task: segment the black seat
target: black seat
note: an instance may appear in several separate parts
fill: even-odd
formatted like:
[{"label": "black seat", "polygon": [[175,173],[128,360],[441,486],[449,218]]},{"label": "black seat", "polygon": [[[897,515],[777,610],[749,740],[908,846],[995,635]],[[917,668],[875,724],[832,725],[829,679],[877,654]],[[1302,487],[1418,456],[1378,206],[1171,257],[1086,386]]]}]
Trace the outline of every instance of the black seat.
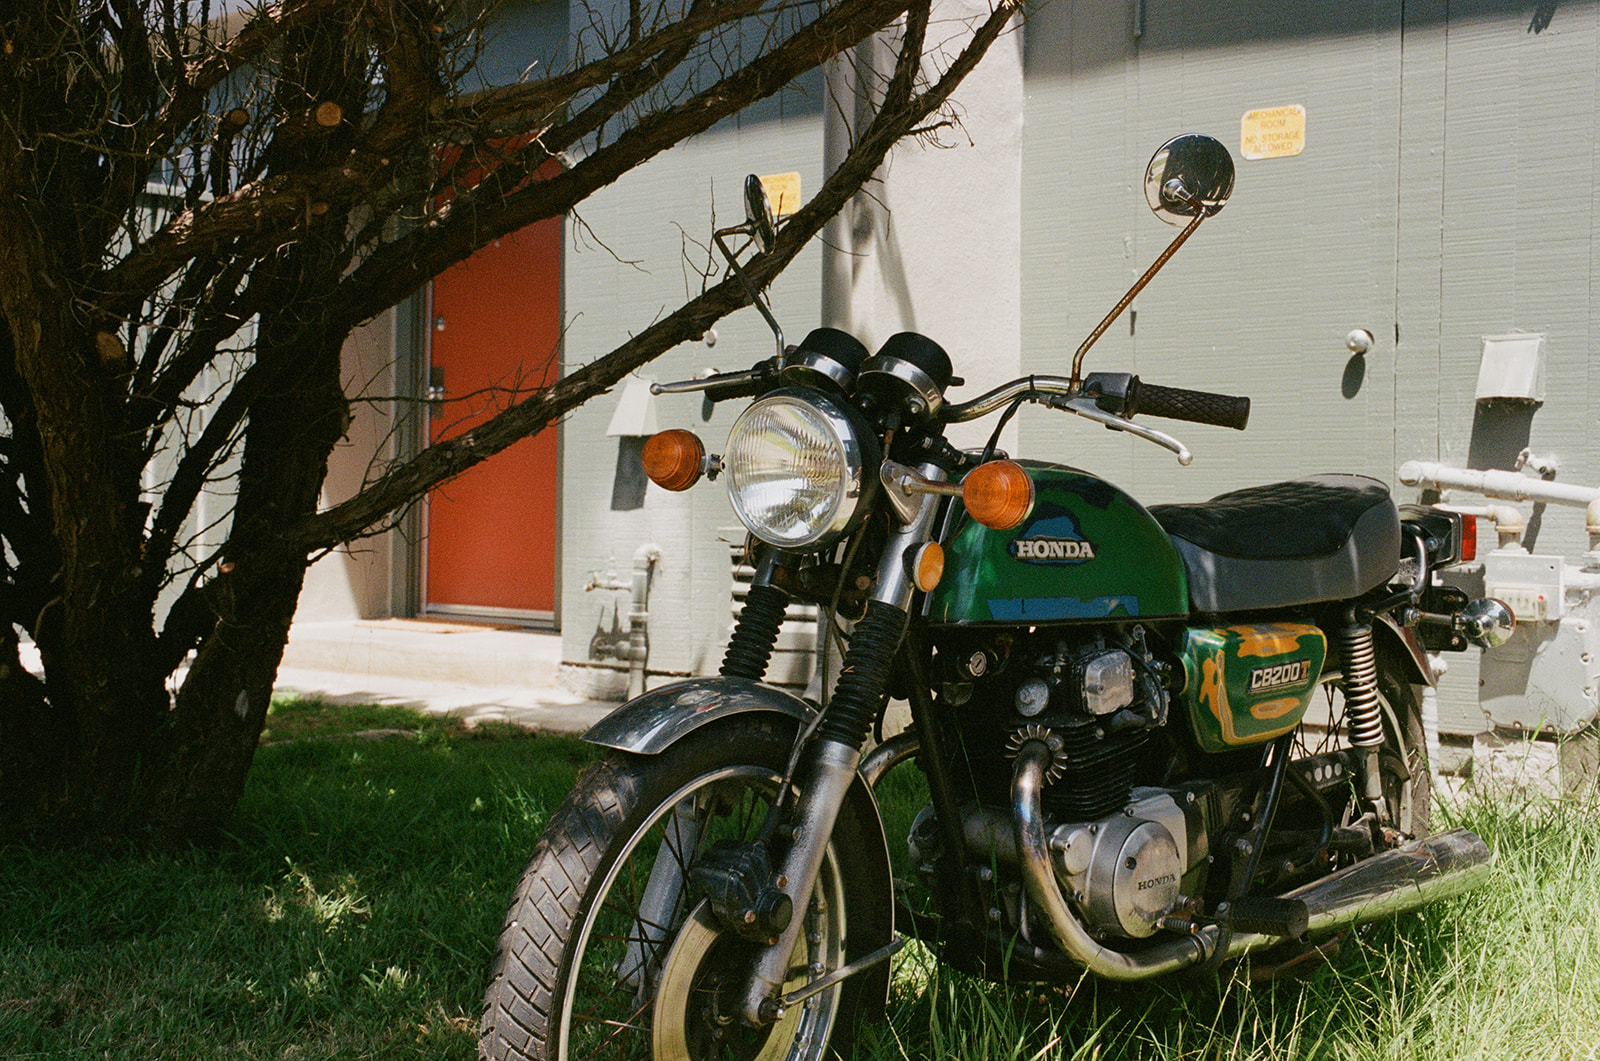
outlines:
[{"label": "black seat", "polygon": [[1353,598],[1391,579],[1400,563],[1400,527],[1398,511],[1385,484],[1360,475],[1326,474],[1229,492],[1202,503],[1155,505],[1148,510],[1174,540],[1187,568],[1192,608],[1199,612],[1218,613],[1286,607],[1320,601]]}]

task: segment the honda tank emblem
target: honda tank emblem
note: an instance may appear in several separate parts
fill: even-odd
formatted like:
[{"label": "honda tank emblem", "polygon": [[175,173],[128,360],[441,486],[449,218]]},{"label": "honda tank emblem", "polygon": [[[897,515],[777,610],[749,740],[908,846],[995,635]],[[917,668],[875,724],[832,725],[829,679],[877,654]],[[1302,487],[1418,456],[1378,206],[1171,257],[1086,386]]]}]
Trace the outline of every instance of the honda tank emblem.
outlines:
[{"label": "honda tank emblem", "polygon": [[1071,538],[1047,537],[1020,538],[1010,543],[1009,552],[1015,559],[1036,563],[1080,563],[1095,559],[1095,548],[1089,541]]}]

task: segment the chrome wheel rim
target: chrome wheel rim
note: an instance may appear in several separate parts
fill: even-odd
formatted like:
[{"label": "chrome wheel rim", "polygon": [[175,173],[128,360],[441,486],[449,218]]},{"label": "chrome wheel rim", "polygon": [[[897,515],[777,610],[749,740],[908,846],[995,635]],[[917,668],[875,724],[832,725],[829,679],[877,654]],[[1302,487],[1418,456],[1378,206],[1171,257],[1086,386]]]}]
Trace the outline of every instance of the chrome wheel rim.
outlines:
[{"label": "chrome wheel rim", "polygon": [[[838,984],[791,1008],[778,1023],[764,1029],[733,1028],[719,1006],[705,998],[708,975],[717,972],[717,959],[749,944],[724,943],[689,888],[662,920],[638,918],[638,904],[655,863],[664,853],[682,873],[693,861],[695,853],[719,839],[750,836],[760,824],[777,788],[779,777],[765,768],[744,764],[701,773],[664,800],[627,836],[576,924],[563,981],[556,1058],[567,1061],[663,1057],[779,1061],[822,1056],[832,1034],[841,988]],[[796,915],[806,917],[786,991],[842,964],[845,938],[843,883],[830,846],[810,904]],[[679,842],[686,815],[699,824],[689,843]],[[644,963],[623,956],[630,945],[647,956]]]}]

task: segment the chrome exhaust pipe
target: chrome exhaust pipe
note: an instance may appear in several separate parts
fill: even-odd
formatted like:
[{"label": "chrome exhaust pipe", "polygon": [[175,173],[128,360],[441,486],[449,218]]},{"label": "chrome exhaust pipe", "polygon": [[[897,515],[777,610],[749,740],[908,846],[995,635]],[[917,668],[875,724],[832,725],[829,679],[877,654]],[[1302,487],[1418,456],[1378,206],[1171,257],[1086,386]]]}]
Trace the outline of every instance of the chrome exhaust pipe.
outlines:
[{"label": "chrome exhaust pipe", "polygon": [[[1316,937],[1364,923],[1390,918],[1463,893],[1484,884],[1492,872],[1492,852],[1481,838],[1465,828],[1433,835],[1381,853],[1286,894],[1284,898],[1304,901],[1308,912],[1308,935]],[[1232,958],[1283,941],[1280,937],[1240,934],[1229,940],[1228,957]]]},{"label": "chrome exhaust pipe", "polygon": [[[1029,740],[1017,753],[1012,789],[1017,863],[1028,899],[1061,950],[1092,973],[1112,980],[1139,981],[1207,961],[1223,945],[1229,960],[1284,941],[1285,937],[1247,933],[1225,934],[1219,925],[1208,925],[1192,935],[1164,938],[1128,952],[1107,948],[1094,939],[1069,906],[1053,871],[1040,798],[1053,753],[1041,740]],[[1468,830],[1460,829],[1419,840],[1377,855],[1286,894],[1283,898],[1304,902],[1308,915],[1307,936],[1314,937],[1359,924],[1393,917],[1482,885],[1492,870],[1492,855],[1484,841]]]}]

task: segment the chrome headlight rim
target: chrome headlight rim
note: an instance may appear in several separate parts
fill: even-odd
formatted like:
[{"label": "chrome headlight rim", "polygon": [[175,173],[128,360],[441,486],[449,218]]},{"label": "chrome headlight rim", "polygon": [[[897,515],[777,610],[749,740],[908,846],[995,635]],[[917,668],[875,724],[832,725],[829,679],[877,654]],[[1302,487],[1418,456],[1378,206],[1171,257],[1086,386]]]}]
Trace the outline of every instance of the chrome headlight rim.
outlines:
[{"label": "chrome headlight rim", "polygon": [[[876,480],[875,469],[881,461],[877,440],[861,413],[811,388],[787,387],[770,392],[742,411],[730,430],[724,460],[724,470],[731,504],[738,519],[757,539],[779,548],[803,550],[828,546],[853,530],[867,510],[866,498]],[[750,499],[759,485],[751,481],[753,468],[741,460],[741,438],[747,433],[760,431],[754,425],[777,410],[786,410],[810,421],[808,426],[829,446],[836,475],[821,513],[785,533],[762,516]],[[803,475],[803,470],[796,466],[794,475]],[[760,435],[751,435],[752,440],[761,441]]]}]

